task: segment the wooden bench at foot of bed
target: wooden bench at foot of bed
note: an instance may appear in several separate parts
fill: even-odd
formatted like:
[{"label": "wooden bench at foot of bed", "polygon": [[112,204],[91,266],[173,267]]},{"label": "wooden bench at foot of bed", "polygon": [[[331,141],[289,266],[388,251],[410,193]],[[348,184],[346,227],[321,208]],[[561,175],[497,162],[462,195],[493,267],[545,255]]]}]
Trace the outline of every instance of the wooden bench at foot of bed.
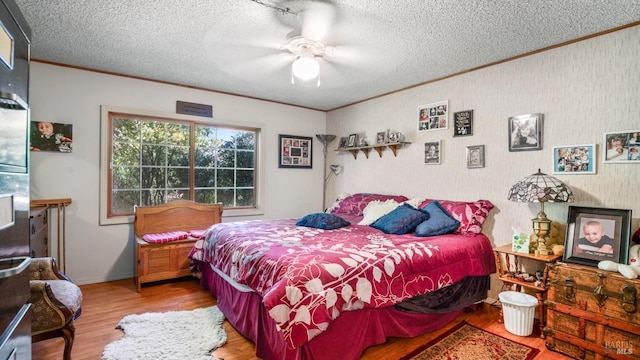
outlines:
[{"label": "wooden bench at foot of bed", "polygon": [[155,234],[173,231],[180,231],[203,230],[216,223],[220,223],[223,209],[221,204],[206,204],[198,203],[188,200],[179,200],[155,206],[136,207],[134,225],[134,230],[136,243],[135,248],[135,262],[134,266],[136,274],[134,278],[138,292],[140,292],[142,284],[146,283],[178,278],[190,275],[190,262],[188,255],[196,240],[193,236],[186,239],[162,243],[149,243],[141,239],[146,234]]}]

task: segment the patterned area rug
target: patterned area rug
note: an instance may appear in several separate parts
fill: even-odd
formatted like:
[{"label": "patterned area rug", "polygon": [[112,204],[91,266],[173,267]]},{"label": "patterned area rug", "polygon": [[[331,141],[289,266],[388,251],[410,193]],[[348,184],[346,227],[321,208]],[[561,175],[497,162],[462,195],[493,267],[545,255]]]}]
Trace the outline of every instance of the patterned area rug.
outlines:
[{"label": "patterned area rug", "polygon": [[463,321],[445,333],[401,359],[402,360],[447,360],[452,359],[463,360],[467,359],[472,360],[491,360],[498,359],[521,360],[529,360],[534,358],[540,351],[522,344],[517,343],[505,338],[485,331],[469,324]]}]

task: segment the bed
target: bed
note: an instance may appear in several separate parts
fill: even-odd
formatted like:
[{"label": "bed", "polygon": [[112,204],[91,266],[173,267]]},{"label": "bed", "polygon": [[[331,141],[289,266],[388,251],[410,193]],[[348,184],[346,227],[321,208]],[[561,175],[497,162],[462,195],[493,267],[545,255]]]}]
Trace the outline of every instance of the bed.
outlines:
[{"label": "bed", "polygon": [[[486,200],[467,202],[426,199],[409,199],[403,196],[372,194],[354,194],[341,200],[328,213],[310,214],[300,219],[257,220],[215,224],[206,230],[189,255],[198,271],[201,283],[217,298],[218,307],[237,330],[256,344],[256,356],[265,359],[357,359],[367,347],[385,342],[387,337],[411,337],[441,328],[454,319],[468,306],[486,298],[489,285],[489,275],[495,272],[495,262],[490,240],[480,230],[494,204]],[[419,227],[431,221],[426,235],[416,236]],[[394,204],[394,210],[377,210],[387,204]],[[430,214],[426,220],[413,211]],[[341,220],[349,224],[335,224]]]}]

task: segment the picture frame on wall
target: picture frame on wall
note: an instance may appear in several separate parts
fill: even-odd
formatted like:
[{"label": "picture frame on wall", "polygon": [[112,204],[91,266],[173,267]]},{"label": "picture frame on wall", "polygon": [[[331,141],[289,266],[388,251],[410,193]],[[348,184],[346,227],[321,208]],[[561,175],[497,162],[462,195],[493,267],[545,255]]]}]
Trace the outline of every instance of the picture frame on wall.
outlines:
[{"label": "picture frame on wall", "polygon": [[429,104],[418,106],[418,132],[422,132],[436,130],[443,130],[448,128],[448,117],[449,111],[448,100],[445,100]]},{"label": "picture frame on wall", "polygon": [[554,174],[576,175],[583,174],[596,174],[596,149],[595,144],[584,144],[582,145],[577,145],[557,146],[553,147],[553,164]]},{"label": "picture frame on wall", "polygon": [[428,142],[424,142],[425,148],[425,152],[424,163],[430,165],[441,164],[441,154],[442,156],[441,147],[441,142],[439,139],[438,141]]},{"label": "picture frame on wall", "polygon": [[463,136],[469,136],[473,135],[473,110],[464,110],[466,111],[455,112],[453,115],[454,137]]},{"label": "picture frame on wall", "polygon": [[312,138],[310,137],[291,135],[285,135],[279,134],[279,168],[303,168],[312,169]]},{"label": "picture frame on wall", "polygon": [[476,168],[483,168],[485,165],[485,156],[484,145],[476,145],[474,146],[467,146],[466,156],[467,160],[467,168],[471,169]]},{"label": "picture frame on wall", "polygon": [[604,134],[604,146],[605,150],[603,163],[640,163],[640,130],[633,130],[635,131],[613,132],[608,132]]},{"label": "picture frame on wall", "polygon": [[44,151],[68,153],[72,153],[73,143],[73,125],[69,124],[57,123],[46,121],[31,121],[30,126],[30,151]]},{"label": "picture frame on wall", "polygon": [[543,114],[539,113],[509,117],[508,121],[509,151],[519,151],[542,150],[543,122]]},{"label": "picture frame on wall", "polygon": [[569,206],[565,247],[562,261],[591,266],[596,266],[601,260],[609,260],[614,262],[627,264],[630,243],[631,221],[631,210],[573,206]]}]

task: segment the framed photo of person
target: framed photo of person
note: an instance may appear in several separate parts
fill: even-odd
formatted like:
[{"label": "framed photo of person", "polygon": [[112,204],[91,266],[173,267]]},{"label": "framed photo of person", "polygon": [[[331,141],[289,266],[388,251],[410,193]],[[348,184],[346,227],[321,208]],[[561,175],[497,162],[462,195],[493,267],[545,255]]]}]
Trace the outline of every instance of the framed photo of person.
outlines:
[{"label": "framed photo of person", "polygon": [[67,153],[71,153],[73,146],[72,134],[73,130],[73,124],[54,123],[47,121],[31,121],[30,128],[30,151],[49,151]]},{"label": "framed photo of person", "polygon": [[600,261],[605,260],[627,264],[630,241],[631,221],[632,210],[569,206],[565,247],[562,261],[591,266],[597,266]]},{"label": "framed photo of person", "polygon": [[429,165],[440,164],[441,162],[441,140],[431,142],[425,142],[425,152],[424,163]]},{"label": "framed photo of person", "polygon": [[376,135],[376,140],[375,145],[382,145],[388,142],[387,133],[388,132],[384,131],[382,132],[378,132]]},{"label": "framed photo of person", "polygon": [[348,138],[347,147],[349,148],[358,146],[358,135],[356,134],[350,134]]},{"label": "framed photo of person", "polygon": [[485,158],[484,145],[476,145],[474,146],[467,146],[466,154],[467,162],[467,168],[471,169],[476,168],[483,168],[485,165]]},{"label": "framed photo of person", "polygon": [[553,164],[554,174],[564,174],[568,175],[573,174],[596,174],[596,149],[595,144],[585,144],[583,145],[579,145],[559,146],[553,147]]},{"label": "framed photo of person", "polygon": [[453,113],[454,137],[461,136],[468,136],[473,135],[473,110],[467,110],[458,112]]},{"label": "framed photo of person", "polygon": [[633,130],[635,131],[613,132],[604,133],[604,139],[605,153],[603,161],[607,163],[640,163],[640,130]]},{"label": "framed photo of person", "polygon": [[509,151],[519,151],[542,150],[543,120],[543,114],[539,113],[509,117],[508,122]]},{"label": "framed photo of person", "polygon": [[346,148],[347,146],[348,141],[348,137],[341,137],[339,143],[338,147],[339,149]]},{"label": "framed photo of person", "polygon": [[308,137],[292,135],[279,135],[279,168],[305,168],[312,169],[312,138]]},{"label": "framed photo of person", "polygon": [[442,130],[448,128],[448,115],[449,113],[448,100],[438,102],[419,106],[418,109],[418,132],[422,132],[434,130]]}]

